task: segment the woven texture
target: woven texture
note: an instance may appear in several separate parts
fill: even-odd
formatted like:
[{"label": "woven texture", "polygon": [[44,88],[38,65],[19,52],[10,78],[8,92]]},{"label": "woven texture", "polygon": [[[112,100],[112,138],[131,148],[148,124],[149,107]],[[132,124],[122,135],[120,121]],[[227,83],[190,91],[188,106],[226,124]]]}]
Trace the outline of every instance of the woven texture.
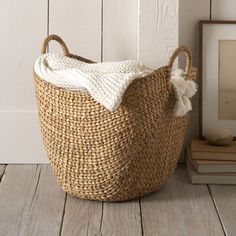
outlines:
[{"label": "woven texture", "polygon": [[[87,199],[107,201],[121,201],[139,197],[159,189],[169,178],[175,169],[182,145],[187,122],[185,117],[173,117],[173,110],[175,103],[175,96],[169,78],[174,60],[179,53],[187,50],[184,48],[174,53],[168,65],[157,70],[147,76],[134,81],[128,88],[125,93],[121,104],[115,112],[111,112],[93,100],[89,94],[63,90],[44,81],[34,73],[37,100],[42,134],[48,157],[58,181],[63,189],[71,195]],[[196,70],[187,63],[185,79],[195,78]],[[67,48],[63,47],[65,55],[82,60],[83,58],[69,54]],[[50,36],[51,38],[61,42],[59,36]],[[47,37],[45,44],[50,41]],[[91,61],[84,59],[87,63]]]}]

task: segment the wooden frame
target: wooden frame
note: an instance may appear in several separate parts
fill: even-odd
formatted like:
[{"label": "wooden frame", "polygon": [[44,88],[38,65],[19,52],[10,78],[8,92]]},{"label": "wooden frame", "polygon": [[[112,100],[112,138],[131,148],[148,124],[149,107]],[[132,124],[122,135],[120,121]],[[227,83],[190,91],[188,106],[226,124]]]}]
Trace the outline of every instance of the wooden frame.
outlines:
[{"label": "wooden frame", "polygon": [[[199,133],[200,139],[205,139],[205,137],[203,135],[203,121],[202,123],[203,115],[202,106],[203,102],[202,89],[202,79],[203,69],[202,71],[203,63],[203,59],[202,61],[203,54],[202,49],[203,51],[203,26],[206,24],[236,24],[236,20],[232,21],[220,20],[203,20],[199,21]],[[234,140],[236,140],[236,137],[234,137]]]}]

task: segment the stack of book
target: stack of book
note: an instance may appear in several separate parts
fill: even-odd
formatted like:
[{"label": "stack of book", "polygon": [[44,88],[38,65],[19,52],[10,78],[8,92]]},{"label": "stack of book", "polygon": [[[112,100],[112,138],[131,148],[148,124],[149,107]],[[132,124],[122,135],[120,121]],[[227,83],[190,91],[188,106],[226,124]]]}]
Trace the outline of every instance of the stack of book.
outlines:
[{"label": "stack of book", "polygon": [[207,144],[207,142],[203,140],[196,140],[192,140],[190,148],[187,148],[187,169],[191,183],[196,184],[236,184],[236,141],[233,141],[231,145],[222,147],[223,146],[214,146]]}]

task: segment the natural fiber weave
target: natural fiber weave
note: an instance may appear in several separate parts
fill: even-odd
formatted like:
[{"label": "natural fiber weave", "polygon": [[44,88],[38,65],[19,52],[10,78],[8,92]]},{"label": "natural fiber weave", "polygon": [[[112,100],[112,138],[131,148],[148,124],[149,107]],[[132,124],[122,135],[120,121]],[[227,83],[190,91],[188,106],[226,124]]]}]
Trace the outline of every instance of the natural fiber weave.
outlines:
[{"label": "natural fiber weave", "polygon": [[[173,117],[173,109],[175,102],[174,93],[169,78],[173,63],[180,52],[185,52],[187,58],[186,79],[195,78],[196,70],[191,67],[191,55],[187,47],[180,47],[171,58],[168,65],[157,70],[145,77],[135,80],[126,91],[120,106],[115,112],[111,112],[93,100],[88,93],[67,91],[61,88],[56,87],[44,81],[34,73],[37,100],[42,134],[48,157],[58,181],[64,190],[74,196],[89,199],[107,201],[118,201],[136,198],[159,189],[169,178],[175,169],[182,145],[187,121],[185,117]],[[63,47],[65,55],[88,62],[92,61],[70,54],[64,42],[58,36],[52,35],[47,38],[43,45],[42,53],[45,53],[48,42],[53,39],[59,42]]]}]

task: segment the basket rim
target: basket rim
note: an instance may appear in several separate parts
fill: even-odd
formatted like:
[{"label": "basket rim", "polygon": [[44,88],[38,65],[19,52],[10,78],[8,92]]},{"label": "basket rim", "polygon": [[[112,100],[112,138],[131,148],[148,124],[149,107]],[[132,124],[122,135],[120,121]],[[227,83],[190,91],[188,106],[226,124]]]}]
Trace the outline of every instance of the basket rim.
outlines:
[{"label": "basket rim", "polygon": [[[86,95],[90,95],[89,91],[85,90],[84,91],[76,90],[72,90],[66,89],[62,87],[57,86],[51,83],[46,81],[39,76],[35,71],[33,68],[33,76],[38,78],[39,79],[45,84],[56,90],[62,91],[71,94],[77,94]],[[145,80],[151,77],[154,79],[155,79],[156,75],[162,70],[166,70],[168,73],[167,79],[170,81],[170,75],[171,71],[170,71],[168,66],[164,66],[155,70],[151,73],[143,77],[139,77],[132,81],[132,82],[129,86],[134,82],[138,80]],[[129,88],[128,86],[127,90]]]},{"label": "basket rim", "polygon": [[[187,46],[183,45],[175,49],[171,55],[166,65],[158,68],[159,69],[153,69],[152,73],[149,74],[143,77],[139,77],[132,81],[130,85],[128,87],[136,81],[139,80],[144,80],[148,78],[156,77],[156,76],[159,72],[163,70],[167,72],[166,79],[169,79],[168,80],[171,85],[170,80],[171,74],[173,67],[174,62],[178,56],[182,53],[185,53],[186,63],[184,72],[184,76],[187,81],[190,77],[191,79],[191,72],[194,71],[198,71],[192,65],[192,57],[190,49]],[[47,36],[44,40],[41,49],[41,55],[45,54],[47,50],[49,43],[49,42],[53,40],[58,42],[61,46],[63,50],[65,56],[72,58],[79,61],[83,61],[87,63],[98,63],[100,62],[95,62],[89,59],[70,53],[68,48],[66,44],[60,36],[52,34],[52,35]],[[46,81],[38,76],[33,67],[33,75],[52,88],[56,90],[62,91],[69,94],[73,94],[90,95],[89,91],[85,90],[86,91],[81,91],[77,90],[77,91],[66,89],[62,87],[57,86],[51,83]]]}]

